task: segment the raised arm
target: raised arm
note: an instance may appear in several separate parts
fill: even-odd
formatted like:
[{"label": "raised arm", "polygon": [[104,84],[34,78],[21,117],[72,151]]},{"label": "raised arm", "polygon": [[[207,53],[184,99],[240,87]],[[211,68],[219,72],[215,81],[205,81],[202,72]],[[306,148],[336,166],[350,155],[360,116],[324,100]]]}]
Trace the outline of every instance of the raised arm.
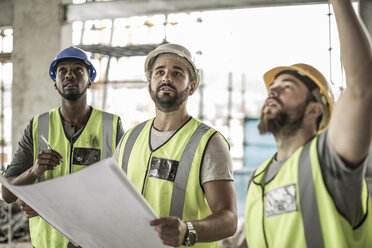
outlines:
[{"label": "raised arm", "polygon": [[340,39],[342,61],[345,69],[347,88],[336,103],[330,124],[328,133],[331,144],[335,150],[347,163],[349,167],[354,168],[360,165],[360,162],[366,157],[371,143],[372,131],[372,113],[371,109],[372,103],[372,53],[370,39],[369,35],[363,24],[358,18],[353,8],[350,0],[330,0],[334,10]]}]

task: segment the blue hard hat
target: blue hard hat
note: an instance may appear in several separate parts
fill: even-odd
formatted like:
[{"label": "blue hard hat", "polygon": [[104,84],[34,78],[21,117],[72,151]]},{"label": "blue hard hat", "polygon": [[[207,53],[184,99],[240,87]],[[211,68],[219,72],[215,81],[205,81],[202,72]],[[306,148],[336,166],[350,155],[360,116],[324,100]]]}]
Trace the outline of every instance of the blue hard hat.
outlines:
[{"label": "blue hard hat", "polygon": [[52,62],[50,66],[49,73],[49,75],[53,81],[54,80],[56,79],[56,75],[55,68],[59,61],[63,59],[70,58],[74,58],[79,59],[85,62],[90,68],[90,74],[89,76],[93,82],[96,76],[96,71],[93,65],[89,60],[87,54],[81,49],[74,46],[71,46],[61,51]]}]

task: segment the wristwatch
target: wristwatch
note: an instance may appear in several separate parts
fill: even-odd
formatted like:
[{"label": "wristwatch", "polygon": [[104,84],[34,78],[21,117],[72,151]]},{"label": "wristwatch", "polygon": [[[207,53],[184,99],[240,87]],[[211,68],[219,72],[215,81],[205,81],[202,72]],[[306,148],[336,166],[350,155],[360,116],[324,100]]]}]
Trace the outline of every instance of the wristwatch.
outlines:
[{"label": "wristwatch", "polygon": [[186,222],[185,223],[187,227],[187,230],[183,244],[185,246],[192,246],[196,243],[197,239],[197,235],[195,230],[191,222],[188,221]]}]

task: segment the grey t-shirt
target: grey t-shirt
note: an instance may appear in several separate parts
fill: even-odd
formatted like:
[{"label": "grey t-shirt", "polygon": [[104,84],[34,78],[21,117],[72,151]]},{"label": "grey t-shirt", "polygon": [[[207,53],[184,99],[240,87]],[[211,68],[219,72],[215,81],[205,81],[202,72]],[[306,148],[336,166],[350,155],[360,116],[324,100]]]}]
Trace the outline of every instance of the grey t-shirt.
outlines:
[{"label": "grey t-shirt", "polygon": [[[34,157],[32,133],[33,118],[25,129],[22,137],[18,144],[18,147],[14,156],[11,162],[3,173],[6,178],[19,176],[21,174],[25,171],[33,166],[33,155]],[[66,138],[73,144],[83,130],[85,126],[84,126],[78,130],[75,130],[75,125],[67,122],[61,117],[64,130]],[[118,143],[122,136],[123,136],[124,132],[121,121],[119,116],[117,126],[117,130],[116,143]]]},{"label": "grey t-shirt", "polygon": [[[361,214],[362,205],[361,198],[362,186],[365,173],[366,160],[363,165],[351,170],[334,150],[327,137],[328,130],[326,130],[320,134],[317,144],[318,156],[324,182],[339,212],[354,226],[359,223],[362,217]],[[286,160],[277,161],[273,158],[265,176],[265,183],[271,181],[282,167]]]},{"label": "grey t-shirt", "polygon": [[367,163],[366,174],[366,178],[372,178],[372,145],[367,158],[366,160],[368,161],[365,163]]},{"label": "grey t-shirt", "polygon": [[[212,136],[210,141],[209,141],[203,158],[201,174],[201,184],[211,181],[218,180],[233,180],[233,169],[231,156],[225,141],[221,134],[217,133]],[[169,131],[161,132],[152,127],[151,132],[151,147],[155,149],[165,143],[176,131]],[[118,145],[114,155],[114,157],[118,162],[119,155],[120,145],[122,141],[121,140],[119,145]]]}]

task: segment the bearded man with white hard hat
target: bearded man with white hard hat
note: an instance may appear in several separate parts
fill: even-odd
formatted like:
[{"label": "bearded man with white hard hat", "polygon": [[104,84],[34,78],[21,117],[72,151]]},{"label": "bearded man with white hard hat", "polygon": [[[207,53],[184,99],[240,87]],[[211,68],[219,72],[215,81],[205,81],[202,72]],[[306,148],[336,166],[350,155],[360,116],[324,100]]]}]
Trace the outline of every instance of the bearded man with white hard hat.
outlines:
[{"label": "bearded man with white hard hat", "polygon": [[193,95],[199,84],[199,72],[196,67],[189,51],[183,46],[176,44],[163,44],[148,54],[145,64],[145,73],[148,80],[148,89],[156,108],[156,116],[134,127],[125,134],[115,154],[119,164],[127,174],[129,178],[159,216],[159,219],[152,220],[150,224],[154,227],[163,243],[170,246],[218,247],[218,241],[234,234],[237,227],[237,221],[236,200],[232,172],[232,164],[228,143],[220,133],[188,114],[186,106],[188,98]]}]

